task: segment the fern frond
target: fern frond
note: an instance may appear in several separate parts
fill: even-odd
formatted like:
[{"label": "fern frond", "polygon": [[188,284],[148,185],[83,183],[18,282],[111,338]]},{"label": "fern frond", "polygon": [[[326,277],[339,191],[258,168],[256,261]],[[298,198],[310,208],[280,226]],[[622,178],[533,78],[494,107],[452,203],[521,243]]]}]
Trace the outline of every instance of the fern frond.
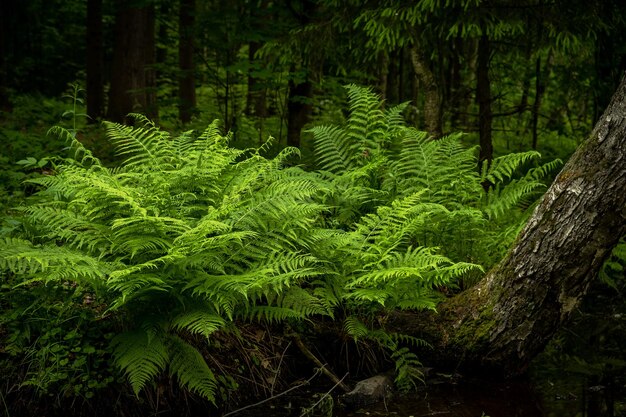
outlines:
[{"label": "fern frond", "polygon": [[369,330],[357,317],[353,316],[349,316],[344,319],[343,328],[344,332],[350,336],[352,336],[354,340],[360,339],[365,337],[369,334]]},{"label": "fern frond", "polygon": [[169,134],[157,128],[155,124],[144,116],[139,114],[132,114],[130,115],[140,127],[131,127],[116,123],[108,122],[104,123],[107,134],[112,143],[114,144],[119,155],[126,156],[125,165],[130,168],[135,169],[155,170],[160,171],[170,168],[174,154],[169,138]]},{"label": "fern frond", "polygon": [[[86,168],[98,169],[102,167],[101,161],[93,155],[91,151],[84,147],[84,145],[78,141],[75,134],[66,129],[59,126],[53,126],[48,132],[49,135],[53,135],[65,141],[64,142],[69,144],[69,148],[74,151],[73,159],[82,166]],[[71,163],[71,160],[66,162]]]},{"label": "fern frond", "polygon": [[481,182],[489,181],[493,184],[511,179],[517,170],[526,162],[539,158],[540,154],[536,151],[528,151],[523,153],[514,153],[494,158],[491,162],[485,161],[481,169]]},{"label": "fern frond", "polygon": [[225,325],[225,320],[220,316],[208,311],[199,309],[185,312],[172,319],[172,328],[179,330],[186,330],[192,333],[199,334],[205,337],[209,337],[213,333],[221,328]]},{"label": "fern frond", "polygon": [[215,393],[217,389],[217,379],[198,350],[177,336],[171,335],[167,339],[170,353],[169,368],[171,375],[177,378],[181,386],[185,387],[190,391],[198,394],[215,404]]},{"label": "fern frond", "polygon": [[130,383],[132,388],[136,396],[143,389],[148,382],[154,379],[156,375],[163,371],[166,367],[170,359],[167,348],[161,334],[157,332],[156,337],[152,336],[144,330],[135,330],[135,331],[123,333],[115,337],[112,342],[114,360],[119,367],[123,370]]},{"label": "fern frond", "polygon": [[422,365],[417,356],[406,347],[402,347],[394,351],[391,356],[395,363],[396,375],[395,382],[397,387],[402,391],[406,392],[417,387],[417,381],[424,383],[422,369]]},{"label": "fern frond", "polygon": [[327,171],[335,173],[340,173],[344,171],[349,167],[351,150],[348,146],[349,140],[341,128],[333,126],[319,126],[307,130],[314,135],[315,141],[315,150],[320,168]]}]

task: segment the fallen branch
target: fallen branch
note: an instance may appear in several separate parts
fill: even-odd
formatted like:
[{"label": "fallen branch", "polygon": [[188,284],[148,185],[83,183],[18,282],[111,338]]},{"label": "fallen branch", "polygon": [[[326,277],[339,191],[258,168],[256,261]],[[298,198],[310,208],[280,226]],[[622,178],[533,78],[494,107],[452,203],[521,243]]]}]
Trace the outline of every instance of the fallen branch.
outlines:
[{"label": "fallen branch", "polygon": [[336,375],[326,368],[326,367],[304,344],[301,339],[299,335],[295,333],[291,335],[295,343],[301,351],[305,356],[316,364],[318,368],[338,386],[346,392],[350,392],[351,390],[347,385],[342,382],[343,378],[340,380]]},{"label": "fallen branch", "polygon": [[309,384],[312,380],[322,372],[322,368],[316,370],[314,374],[308,379],[304,382],[300,384],[294,386],[280,393],[264,399],[256,403],[247,405],[247,406],[238,409],[227,413],[222,415],[222,417],[226,417],[240,412],[253,407],[263,404],[272,400],[280,397],[294,390],[302,387]]}]

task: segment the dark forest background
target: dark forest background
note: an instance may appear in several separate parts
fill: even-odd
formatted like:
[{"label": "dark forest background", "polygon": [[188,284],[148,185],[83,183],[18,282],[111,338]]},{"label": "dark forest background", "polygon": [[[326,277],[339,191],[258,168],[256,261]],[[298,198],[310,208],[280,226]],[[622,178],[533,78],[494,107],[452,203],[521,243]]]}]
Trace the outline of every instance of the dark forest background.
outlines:
[{"label": "dark forest background", "polygon": [[[306,343],[331,358],[330,364],[361,377],[396,366],[398,387],[413,389],[424,374],[414,347],[426,344],[416,337],[386,333],[382,317],[395,309],[429,309],[471,287],[504,256],[548,184],[600,119],[626,69],[626,11],[621,0],[228,0],[0,0],[0,317],[0,364],[1,400],[34,414],[54,410],[61,416],[76,403],[76,415],[95,409],[178,413],[185,406],[222,411],[265,398],[301,379],[302,363],[311,365]],[[624,302],[626,253],[623,241],[602,268],[587,300],[540,358],[540,388],[553,397],[551,378],[564,367],[607,396],[600,416],[618,415],[623,411],[626,327]],[[194,140],[211,142],[207,160]],[[413,279],[404,287],[391,288],[398,276]],[[133,156],[121,164],[113,146]]]}]

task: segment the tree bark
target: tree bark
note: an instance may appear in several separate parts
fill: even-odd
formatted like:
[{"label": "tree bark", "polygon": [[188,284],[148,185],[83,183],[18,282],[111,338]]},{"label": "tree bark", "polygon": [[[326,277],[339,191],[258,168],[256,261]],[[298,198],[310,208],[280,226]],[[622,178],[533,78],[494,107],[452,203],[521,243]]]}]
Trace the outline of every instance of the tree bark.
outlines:
[{"label": "tree bark", "polygon": [[396,104],[399,102],[399,98],[398,94],[399,90],[399,81],[400,77],[399,66],[399,58],[400,50],[394,50],[390,52],[389,57],[387,73],[386,102],[392,104]]},{"label": "tree bark", "polygon": [[543,97],[550,74],[552,62],[552,51],[550,51],[546,59],[546,64],[544,70],[541,69],[541,57],[537,57],[535,73],[536,73],[535,92],[535,98],[533,103],[532,112],[531,128],[532,132],[532,149],[537,149],[538,135],[538,127],[539,113]]},{"label": "tree bark", "polygon": [[10,105],[6,89],[6,66],[7,44],[5,31],[7,30],[6,17],[10,8],[8,3],[0,2],[0,111],[7,111],[10,109]]},{"label": "tree bark", "polygon": [[479,167],[481,167],[484,161],[490,162],[493,158],[492,129],[492,123],[493,117],[491,107],[491,96],[489,72],[490,49],[490,43],[487,35],[483,34],[479,40],[478,47],[477,70],[477,100],[479,108],[479,118],[478,122],[480,151],[479,156]]},{"label": "tree bark", "polygon": [[610,104],[590,135],[571,158],[548,190],[506,257],[474,287],[442,303],[438,308],[439,314],[422,313],[418,314],[396,313],[389,318],[388,327],[429,339],[434,347],[432,352],[440,362],[457,365],[465,369],[487,371],[506,376],[513,376],[524,372],[532,358],[538,354],[579,303],[612,249],[626,232],[626,78],[623,79]]},{"label": "tree bark", "polygon": [[460,111],[466,111],[466,109],[462,109],[461,103],[462,85],[462,75],[461,58],[464,48],[463,39],[461,36],[457,36],[452,45],[450,60],[449,91],[449,106],[451,113],[451,124],[453,128],[458,128],[460,120]]},{"label": "tree bark", "polygon": [[254,70],[260,69],[260,66],[256,62],[255,56],[257,51],[260,49],[262,44],[259,42],[249,42],[249,59],[250,69],[248,75],[248,85],[246,107],[246,114],[250,116],[253,115],[262,118],[268,117],[267,102],[267,89],[264,82],[260,82],[259,78],[253,74]]},{"label": "tree bark", "polygon": [[389,55],[388,51],[383,51],[379,53],[378,62],[378,89],[380,93],[382,103],[384,105],[387,99],[387,89],[389,69]]},{"label": "tree bark", "polygon": [[311,80],[307,80],[299,82],[293,80],[289,80],[289,90],[287,108],[287,146],[300,147],[300,139],[301,131],[304,126],[309,120],[312,109],[310,102],[313,96],[313,86]]},{"label": "tree bark", "polygon": [[112,121],[123,122],[128,114],[132,112],[142,112],[152,118],[157,118],[158,114],[156,103],[156,82],[154,70],[155,56],[155,18],[153,6],[139,7],[131,7],[120,1],[118,7],[115,22],[115,43],[107,118]]},{"label": "tree bark", "polygon": [[196,104],[195,83],[193,55],[194,55],[194,41],[193,31],[195,20],[195,0],[181,0],[180,4],[179,15],[179,68],[180,72],[179,79],[179,117],[182,123],[190,123]]},{"label": "tree bark", "polygon": [[423,52],[417,40],[410,50],[411,60],[414,71],[421,83],[425,95],[424,112],[425,130],[434,138],[438,138],[442,136],[442,123],[441,104],[439,88],[435,75],[430,68]]},{"label": "tree bark", "polygon": [[103,34],[102,11],[102,0],[88,0],[87,4],[86,53],[87,57],[86,72],[86,98],[88,121],[93,124],[104,115],[104,93],[103,86],[104,82],[103,65]]}]

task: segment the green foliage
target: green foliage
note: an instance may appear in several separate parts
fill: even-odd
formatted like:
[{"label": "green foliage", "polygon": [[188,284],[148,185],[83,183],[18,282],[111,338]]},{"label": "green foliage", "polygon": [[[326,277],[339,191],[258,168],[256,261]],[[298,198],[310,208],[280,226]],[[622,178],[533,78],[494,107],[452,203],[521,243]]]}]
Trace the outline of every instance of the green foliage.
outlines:
[{"label": "green foliage", "polygon": [[[546,187],[543,180],[562,163],[558,160],[527,169],[540,155],[534,151],[503,156],[477,172],[477,147],[467,148],[460,143],[460,135],[456,134],[434,141],[425,133],[404,125],[400,116],[403,106],[393,107],[383,112],[379,100],[371,90],[355,86],[348,86],[352,112],[344,126],[323,126],[312,129],[319,152],[319,164],[334,189],[327,202],[333,209],[333,222],[339,222],[341,228],[359,230],[373,245],[367,249],[390,255],[385,251],[402,248],[407,261],[413,265],[424,265],[415,257],[428,253],[408,248],[439,247],[442,253],[452,259],[465,260],[487,268],[500,258],[526,217],[533,201]],[[471,267],[460,265],[447,279],[471,272]],[[394,266],[401,266],[401,258],[396,257]],[[364,259],[362,265],[368,265],[372,261]],[[375,236],[381,236],[382,240],[374,242]]]},{"label": "green foliage", "polygon": [[[18,387],[33,387],[38,390],[63,397],[92,398],[97,390],[107,387],[118,378],[110,358],[108,344],[112,337],[114,329],[107,323],[98,321],[98,310],[102,308],[88,289],[66,281],[57,282],[46,287],[16,284],[15,279],[5,275],[0,290],[0,328],[7,332],[3,342],[3,351],[6,355],[0,363],[6,378]],[[11,366],[9,361],[20,361],[22,368]]]},{"label": "green foliage", "polygon": [[119,167],[107,168],[75,139],[70,132],[59,129],[54,130],[69,141],[75,156],[57,165],[53,174],[30,179],[29,183],[42,189],[23,210],[22,238],[6,237],[0,245],[0,266],[18,277],[19,285],[42,288],[68,281],[91,290],[106,308],[99,316],[120,321],[126,331],[117,337],[112,345],[115,362],[126,374],[136,393],[165,368],[187,388],[213,400],[216,380],[206,365],[198,366],[200,354],[183,336],[188,332],[208,338],[235,317],[275,320],[327,313],[321,304],[299,285],[318,275],[315,258],[304,254],[299,242],[325,207],[312,199],[322,189],[298,168],[283,169],[284,164],[296,151],[288,148],[271,161],[262,157],[257,149],[241,151],[228,148],[228,137],[221,136],[215,123],[197,137],[188,132],[174,139],[141,116],[135,114],[136,128],[106,123],[108,135],[126,161]]},{"label": "green foliage", "polygon": [[[491,248],[511,228],[518,227],[523,216],[511,214],[541,187],[539,180],[552,165],[519,173],[521,166],[537,156],[535,152],[501,158],[477,173],[475,149],[460,146],[457,135],[431,142],[425,134],[404,126],[401,115],[405,105],[382,110],[379,99],[368,89],[349,86],[350,114],[345,126],[313,128],[323,171],[309,172],[291,164],[298,151],[289,147],[270,159],[262,155],[271,144],[240,151],[229,146],[230,136],[221,136],[217,122],[198,135],[190,131],[174,137],[141,115],[133,115],[134,127],[105,122],[106,132],[123,161],[114,167],[107,167],[78,141],[75,133],[58,127],[51,131],[66,140],[74,156],[56,161],[50,173],[27,180],[29,185],[39,190],[26,205],[15,210],[22,216],[0,242],[0,267],[11,280],[3,297],[13,300],[20,291],[30,294],[31,303],[55,304],[59,294],[46,291],[64,285],[89,293],[93,302],[81,307],[91,314],[91,320],[120,329],[104,352],[126,377],[136,395],[166,372],[187,390],[215,402],[220,382],[203,357],[215,332],[228,332],[233,320],[279,322],[308,319],[314,316],[347,316],[346,332],[356,338],[367,338],[388,350],[397,367],[398,385],[405,390],[421,377],[418,360],[409,347],[420,340],[360,326],[357,317],[367,317],[386,309],[434,309],[441,296],[439,290],[480,274],[500,250]],[[20,346],[42,353],[51,346],[24,341]],[[52,368],[43,362],[41,369],[53,376]],[[19,301],[8,312],[20,309]]]},{"label": "green foliage", "polygon": [[422,340],[411,336],[395,333],[391,333],[381,330],[373,330],[355,316],[348,316],[344,321],[343,328],[346,334],[353,337],[355,341],[364,340],[368,340],[372,341],[389,352],[390,352],[390,358],[395,364],[395,368],[396,376],[395,381],[396,385],[401,391],[406,392],[416,387],[417,382],[423,382],[422,365],[415,353],[410,350],[411,347],[422,347],[428,345]]}]

